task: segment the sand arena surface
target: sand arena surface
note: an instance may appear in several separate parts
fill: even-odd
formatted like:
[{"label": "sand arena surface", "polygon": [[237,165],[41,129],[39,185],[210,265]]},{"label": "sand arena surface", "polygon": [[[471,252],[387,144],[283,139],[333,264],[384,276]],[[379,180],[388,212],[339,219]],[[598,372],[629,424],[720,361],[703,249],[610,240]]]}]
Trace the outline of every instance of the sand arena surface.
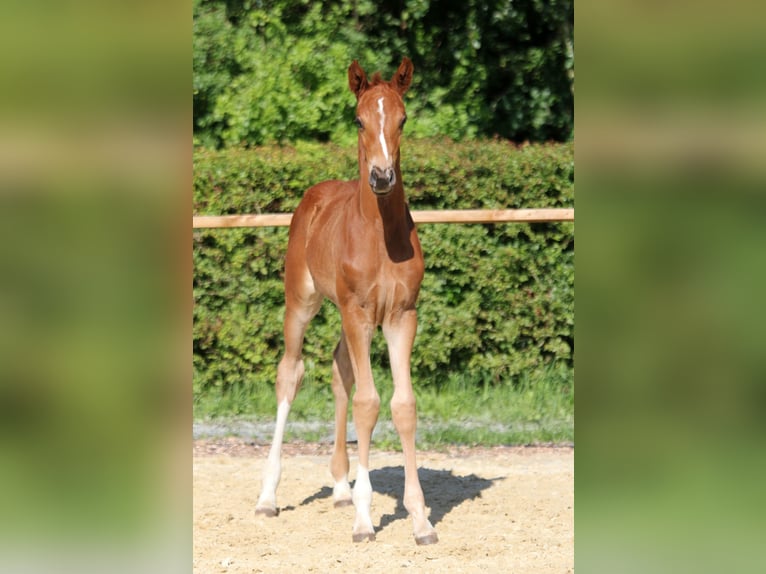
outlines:
[{"label": "sand arena surface", "polygon": [[[399,453],[371,451],[370,476],[373,488],[372,516],[377,541],[357,544],[351,542],[354,507],[333,508],[328,445],[284,445],[282,476],[276,499],[281,512],[275,519],[255,515],[254,510],[260,489],[261,470],[269,448],[239,439],[195,440],[193,464],[194,573],[244,573],[355,572],[388,573],[392,571],[482,573],[566,573],[574,571],[574,449],[570,447],[530,447],[462,448],[443,453],[418,452],[419,473],[431,519],[441,539],[437,545],[417,546],[412,535],[412,524],[401,502],[403,487],[403,456]],[[349,446],[352,482],[355,475],[356,457],[354,445]]]}]

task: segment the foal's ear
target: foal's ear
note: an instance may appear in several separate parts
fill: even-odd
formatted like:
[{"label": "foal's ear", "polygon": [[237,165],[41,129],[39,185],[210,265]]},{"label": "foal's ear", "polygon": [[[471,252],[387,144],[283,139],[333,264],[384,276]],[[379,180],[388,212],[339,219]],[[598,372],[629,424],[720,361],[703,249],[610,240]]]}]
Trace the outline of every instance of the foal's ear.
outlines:
[{"label": "foal's ear", "polygon": [[359,64],[357,60],[354,60],[348,70],[349,89],[356,95],[357,101],[368,87],[369,86],[366,75],[364,71]]},{"label": "foal's ear", "polygon": [[405,56],[402,61],[398,69],[395,73],[390,82],[390,85],[402,96],[409,88],[411,84],[414,67],[412,62],[409,58]]}]

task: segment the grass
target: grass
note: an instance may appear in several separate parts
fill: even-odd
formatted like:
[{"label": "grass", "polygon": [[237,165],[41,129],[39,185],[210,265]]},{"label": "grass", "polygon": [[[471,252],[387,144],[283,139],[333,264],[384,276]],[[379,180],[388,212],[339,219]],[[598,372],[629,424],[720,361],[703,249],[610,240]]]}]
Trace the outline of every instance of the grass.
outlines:
[{"label": "grass", "polygon": [[[571,443],[574,439],[574,388],[571,369],[563,367],[551,367],[531,374],[511,383],[491,384],[472,381],[468,376],[448,378],[440,387],[415,388],[418,404],[418,448],[441,448],[456,444],[485,446],[551,443]],[[242,385],[233,387],[226,393],[197,395],[194,399],[194,421],[221,422],[233,429],[241,428],[241,423],[256,424],[273,423],[276,410],[272,384],[257,388]],[[285,440],[318,441],[329,440],[334,418],[334,399],[329,384],[316,381],[314,365],[308,365],[302,388],[292,406]],[[375,373],[376,384],[381,398],[381,411],[373,442],[379,448],[400,449],[399,441],[392,424],[388,405],[393,391],[389,373],[381,371]],[[230,434],[243,434],[234,429]]]}]

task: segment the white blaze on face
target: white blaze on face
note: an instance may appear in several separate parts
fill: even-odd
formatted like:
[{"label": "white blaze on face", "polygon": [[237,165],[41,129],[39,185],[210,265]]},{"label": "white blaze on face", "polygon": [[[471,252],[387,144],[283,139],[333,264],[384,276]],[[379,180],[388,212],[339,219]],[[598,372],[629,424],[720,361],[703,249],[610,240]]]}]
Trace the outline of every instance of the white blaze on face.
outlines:
[{"label": "white blaze on face", "polygon": [[378,105],[378,109],[380,116],[380,127],[379,138],[386,161],[390,161],[388,150],[384,135],[385,115],[383,103],[383,96],[377,100]]}]

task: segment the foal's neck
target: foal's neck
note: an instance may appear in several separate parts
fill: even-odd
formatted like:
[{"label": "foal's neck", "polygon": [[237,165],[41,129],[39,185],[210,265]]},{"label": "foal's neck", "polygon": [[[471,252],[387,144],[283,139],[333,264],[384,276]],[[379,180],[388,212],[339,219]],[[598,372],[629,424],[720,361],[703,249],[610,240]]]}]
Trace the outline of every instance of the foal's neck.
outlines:
[{"label": "foal's neck", "polygon": [[374,193],[369,184],[366,166],[362,165],[360,171],[359,188],[360,206],[363,217],[369,221],[380,220],[384,229],[392,231],[407,221],[407,207],[399,162],[395,163],[396,182],[393,188],[387,195],[381,196]]},{"label": "foal's neck", "polygon": [[[378,196],[372,191],[366,178],[362,175],[359,182],[360,205],[363,217],[372,225],[381,229],[387,254],[392,261],[399,262],[410,259],[414,255],[414,251],[411,241],[411,234],[414,224],[409,214],[398,160],[395,165],[396,177],[396,183],[390,193],[384,196]],[[366,168],[362,166],[361,173],[365,173]]]}]

